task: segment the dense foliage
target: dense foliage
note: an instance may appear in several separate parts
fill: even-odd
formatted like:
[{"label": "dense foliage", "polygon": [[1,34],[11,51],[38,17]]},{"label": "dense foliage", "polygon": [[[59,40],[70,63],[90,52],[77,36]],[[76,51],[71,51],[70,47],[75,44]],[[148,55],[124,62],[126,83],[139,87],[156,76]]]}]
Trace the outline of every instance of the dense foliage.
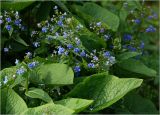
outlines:
[{"label": "dense foliage", "polygon": [[0,83],[1,91],[1,114],[63,114],[86,113],[125,114],[138,114],[158,114],[159,107],[158,92],[159,81],[158,74],[158,49],[159,45],[158,32],[158,2],[130,1],[76,1],[18,1],[15,0],[11,2],[1,2],[1,12],[0,16],[1,34],[1,79]]}]

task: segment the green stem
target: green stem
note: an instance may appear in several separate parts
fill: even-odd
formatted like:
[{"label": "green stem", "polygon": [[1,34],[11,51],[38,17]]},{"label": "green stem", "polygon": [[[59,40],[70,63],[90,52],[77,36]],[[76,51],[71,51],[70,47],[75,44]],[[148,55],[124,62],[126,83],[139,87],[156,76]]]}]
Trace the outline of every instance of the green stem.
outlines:
[{"label": "green stem", "polygon": [[28,92],[28,75],[27,77],[25,87],[26,88],[26,92]]}]

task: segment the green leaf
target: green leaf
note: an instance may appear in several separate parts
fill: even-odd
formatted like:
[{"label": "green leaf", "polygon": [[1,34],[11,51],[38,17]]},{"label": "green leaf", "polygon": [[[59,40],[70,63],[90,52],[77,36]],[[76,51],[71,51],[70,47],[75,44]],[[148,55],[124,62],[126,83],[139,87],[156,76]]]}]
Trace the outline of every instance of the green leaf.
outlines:
[{"label": "green leaf", "polygon": [[44,91],[41,89],[35,88],[31,88],[26,92],[24,93],[29,97],[34,98],[38,98],[43,100],[44,101],[50,103],[48,102],[53,102],[51,97]]},{"label": "green leaf", "polygon": [[29,1],[23,0],[11,0],[9,1],[5,1],[1,2],[1,8],[5,10],[19,10],[17,11],[22,10],[30,5],[36,1],[32,0],[27,0]]},{"label": "green leaf", "polygon": [[123,53],[118,55],[117,58],[117,59],[121,61],[124,60],[128,59],[132,57],[134,57],[141,54],[142,53],[134,52],[125,52]]},{"label": "green leaf", "polygon": [[32,108],[30,108],[22,113],[20,114],[23,115],[39,115],[43,114],[52,115],[70,115],[74,113],[74,111],[68,108],[61,105],[56,104],[58,105],[52,103],[48,103],[50,104],[47,104],[40,106]]},{"label": "green leaf", "polygon": [[71,109],[75,110],[75,113],[81,112],[82,111],[86,108],[91,104],[93,103],[93,100],[89,100],[77,98],[67,98],[69,99],[65,99],[58,101],[54,102],[57,104],[60,104]]},{"label": "green leaf", "polygon": [[73,72],[72,68],[64,64],[52,63],[54,64],[48,64],[42,65],[38,67],[33,71],[30,74],[30,81],[34,83],[55,85],[62,85],[73,84],[74,73]]},{"label": "green leaf", "polygon": [[134,72],[140,74],[145,75],[151,77],[155,77],[157,73],[156,72],[155,70],[149,68],[141,62],[138,60],[131,59],[127,59],[127,60],[122,61],[118,63],[117,63],[119,67],[128,71]]},{"label": "green leaf", "polygon": [[23,39],[18,36],[14,39],[14,40],[21,44],[25,46],[29,46]]},{"label": "green leaf", "polygon": [[94,102],[90,109],[92,113],[93,112],[98,111],[103,109],[111,105],[120,99],[126,94],[130,91],[140,86],[143,80],[142,79],[130,78],[120,78],[110,75],[104,74],[106,73],[100,73],[102,74],[97,74],[87,77],[84,81],[80,83],[70,92],[65,96],[67,96],[71,97],[89,99],[94,100]]},{"label": "green leaf", "polygon": [[[152,102],[153,101],[147,100],[149,99],[144,98],[141,96],[135,93],[129,93],[128,96],[127,94],[123,100],[123,104],[126,110],[131,114],[133,113],[134,114],[158,114],[158,112],[155,106]],[[123,114],[124,114],[124,113],[121,108],[119,108],[116,113]]]},{"label": "green leaf", "polygon": [[75,11],[87,21],[91,22],[92,21],[100,21],[108,27],[108,29],[110,29],[114,31],[116,31],[119,25],[119,20],[118,16],[117,16],[108,10],[94,3],[85,3],[84,6],[74,5],[73,4],[73,8],[75,8]]},{"label": "green leaf", "polygon": [[1,114],[19,114],[28,108],[27,107],[27,106],[23,99],[13,90],[9,88],[3,88],[5,89],[1,89],[1,91],[0,91],[2,96],[1,97],[1,106],[2,104],[1,109]]}]

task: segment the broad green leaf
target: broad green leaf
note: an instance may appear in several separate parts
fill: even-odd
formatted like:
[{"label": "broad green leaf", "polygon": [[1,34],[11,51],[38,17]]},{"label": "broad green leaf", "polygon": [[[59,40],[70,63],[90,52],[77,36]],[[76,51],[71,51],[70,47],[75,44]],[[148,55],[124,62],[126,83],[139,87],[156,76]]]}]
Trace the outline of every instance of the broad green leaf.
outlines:
[{"label": "broad green leaf", "polygon": [[3,88],[5,89],[1,89],[1,114],[19,114],[28,108],[27,107],[27,106],[23,99],[13,90],[9,88]]},{"label": "broad green leaf", "polygon": [[31,88],[26,92],[24,93],[29,97],[34,98],[38,98],[44,101],[50,103],[48,102],[53,102],[51,97],[44,91],[41,89],[35,88]]},{"label": "broad green leaf", "polygon": [[58,105],[52,103],[48,103],[50,104],[47,104],[40,106],[32,108],[30,108],[22,113],[20,114],[23,115],[39,115],[43,114],[52,115],[70,115],[74,113],[74,111],[68,108],[61,105],[56,104]]},{"label": "broad green leaf", "polygon": [[94,102],[92,106],[90,107],[90,111],[93,112],[101,110],[111,105],[120,99],[126,94],[130,91],[140,86],[143,80],[142,79],[130,78],[119,78],[111,75],[107,75],[104,73],[100,73],[102,74],[97,74],[87,77],[84,81],[80,83],[72,90],[66,96],[77,98],[81,98],[94,100]]},{"label": "broad green leaf", "polygon": [[127,60],[122,61],[118,63],[117,63],[119,67],[128,71],[134,72],[140,74],[152,77],[155,77],[157,73],[156,72],[155,70],[149,68],[141,62],[138,60],[131,59],[127,59]]},{"label": "broad green leaf", "polygon": [[8,10],[21,10],[27,7],[36,1],[32,0],[27,0],[29,1],[23,0],[11,0],[9,1],[2,1],[1,4],[1,9]]},{"label": "broad green leaf", "polygon": [[29,46],[23,39],[18,36],[14,39],[14,40],[21,44],[25,46]]},{"label": "broad green leaf", "polygon": [[94,3],[85,3],[84,6],[74,5],[73,8],[75,8],[75,11],[82,16],[85,20],[90,22],[93,21],[100,21],[105,24],[108,28],[109,29],[113,29],[111,30],[116,31],[119,25],[119,20],[118,16],[117,16],[108,10]]},{"label": "broad green leaf", "polygon": [[45,64],[38,67],[33,71],[31,72],[30,77],[30,81],[34,83],[55,85],[62,85],[73,84],[73,80],[74,74],[72,68],[64,64],[52,63],[54,64]]},{"label": "broad green leaf", "polygon": [[125,52],[123,53],[118,55],[117,58],[117,59],[121,61],[124,60],[128,59],[132,57],[134,57],[141,54],[142,53],[134,52]]},{"label": "broad green leaf", "polygon": [[76,113],[80,112],[84,110],[86,108],[91,104],[93,103],[93,100],[89,100],[77,98],[67,98],[69,99],[65,99],[58,101],[54,102],[57,104],[60,104],[71,109],[75,110]]},{"label": "broad green leaf", "polygon": [[[129,111],[126,113],[135,114],[158,114],[158,112],[155,106],[152,102],[152,101],[142,97],[142,96],[139,95],[135,93],[129,93],[128,96],[127,94],[123,100],[123,105],[126,111]],[[124,110],[123,112],[121,108],[120,108],[115,111],[117,111],[116,113],[120,114],[124,114]]]}]

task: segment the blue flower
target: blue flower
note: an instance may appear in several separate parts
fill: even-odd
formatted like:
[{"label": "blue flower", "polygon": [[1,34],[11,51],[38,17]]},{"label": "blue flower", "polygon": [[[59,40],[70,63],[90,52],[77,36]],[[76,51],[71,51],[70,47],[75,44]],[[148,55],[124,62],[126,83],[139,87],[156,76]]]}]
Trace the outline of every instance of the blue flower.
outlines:
[{"label": "blue flower", "polygon": [[99,28],[101,26],[101,22],[97,22],[96,24]]},{"label": "blue flower", "polygon": [[18,20],[15,20],[14,24],[18,26],[20,24],[21,20],[20,19],[16,19]]},{"label": "blue flower", "polygon": [[56,23],[60,26],[63,26],[63,22],[60,20]]},{"label": "blue flower", "polygon": [[107,51],[105,52],[104,52],[103,56],[106,58],[110,57],[110,53],[111,52]]},{"label": "blue flower", "polygon": [[18,69],[17,69],[16,73],[19,75],[22,75],[25,71],[23,67],[22,67]]},{"label": "blue flower", "polygon": [[104,35],[104,37],[106,41],[110,39],[110,35]]},{"label": "blue flower", "polygon": [[141,20],[140,19],[136,19],[133,21],[137,24],[140,24],[141,22]]},{"label": "blue flower", "polygon": [[28,53],[25,53],[27,57],[31,58],[32,57],[32,53],[30,52],[26,52]]},{"label": "blue flower", "polygon": [[100,31],[100,33],[104,33],[105,29],[103,28],[101,28]]},{"label": "blue flower", "polygon": [[141,40],[140,47],[142,49],[143,49],[145,45],[146,44],[142,41]]},{"label": "blue flower", "polygon": [[33,42],[34,47],[36,47],[36,48],[40,46],[40,43],[38,42]]},{"label": "blue flower", "polygon": [[127,48],[131,51],[135,52],[137,49],[134,47],[130,45],[129,44]]},{"label": "blue flower", "polygon": [[93,56],[93,60],[98,61],[98,57],[97,56]]},{"label": "blue flower", "polygon": [[43,27],[42,30],[43,33],[46,33],[47,32],[47,28],[45,27]]},{"label": "blue flower", "polygon": [[9,52],[9,48],[4,48],[4,52]]},{"label": "blue flower", "polygon": [[68,44],[67,47],[68,49],[72,49],[73,48],[72,44]]},{"label": "blue flower", "polygon": [[8,77],[6,75],[3,82],[5,85],[8,81]]},{"label": "blue flower", "polygon": [[94,63],[89,63],[88,66],[88,68],[94,68],[95,67]]},{"label": "blue flower", "polygon": [[74,48],[74,52],[77,53],[81,50],[78,48]]},{"label": "blue flower", "polygon": [[4,23],[3,22],[0,18],[0,24]]},{"label": "blue flower", "polygon": [[80,66],[76,66],[75,65],[74,70],[76,73],[81,71]]},{"label": "blue flower", "polygon": [[60,55],[64,53],[65,49],[63,47],[59,46],[58,49],[58,55]]},{"label": "blue flower", "polygon": [[155,32],[156,30],[156,28],[151,25],[147,28],[146,29],[147,34],[149,32]]},{"label": "blue flower", "polygon": [[16,58],[15,64],[17,65],[19,62],[18,58],[17,60]]},{"label": "blue flower", "polygon": [[56,6],[55,5],[53,9],[55,10],[59,7]]},{"label": "blue flower", "polygon": [[6,18],[7,23],[8,22],[11,22],[11,18],[7,17],[9,18]]},{"label": "blue flower", "polygon": [[63,32],[63,37],[66,38],[67,38],[68,34],[65,32]]},{"label": "blue flower", "polygon": [[128,41],[132,40],[132,36],[129,34],[125,34],[123,37],[124,41]]},{"label": "blue flower", "polygon": [[37,62],[32,62],[28,64],[28,66],[31,70],[32,69],[37,65]]},{"label": "blue flower", "polygon": [[80,54],[81,57],[85,57],[86,55],[85,51],[82,51]]},{"label": "blue flower", "polygon": [[6,28],[9,32],[11,30],[12,26],[10,25],[6,25]]},{"label": "blue flower", "polygon": [[109,62],[110,64],[114,64],[115,62],[115,57],[111,56],[109,58]]}]

